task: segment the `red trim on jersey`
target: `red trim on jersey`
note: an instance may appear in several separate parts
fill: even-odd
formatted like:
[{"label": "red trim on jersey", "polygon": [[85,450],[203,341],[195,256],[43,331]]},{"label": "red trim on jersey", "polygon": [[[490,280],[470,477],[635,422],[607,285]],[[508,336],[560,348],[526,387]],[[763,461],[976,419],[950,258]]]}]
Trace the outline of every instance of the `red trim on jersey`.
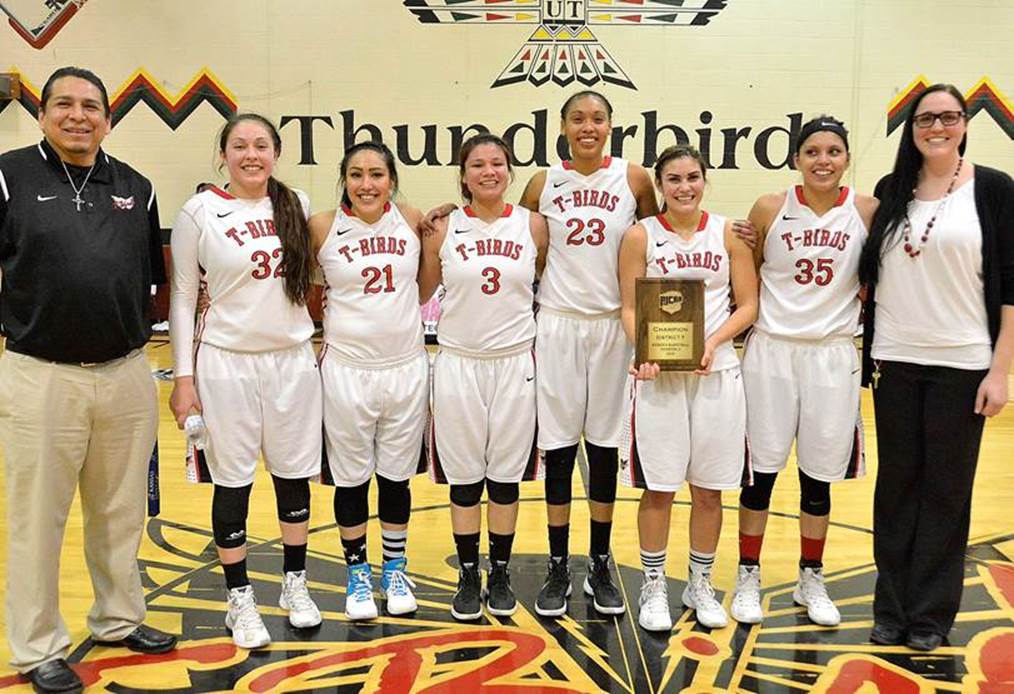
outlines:
[{"label": "red trim on jersey", "polygon": [[[839,195],[834,204],[833,207],[838,207],[842,205],[846,202],[849,192],[848,186],[842,186],[839,190]],[[799,203],[807,207],[809,207],[804,194],[802,185],[796,185],[795,187],[796,197]]]},{"label": "red trim on jersey", "polygon": [[232,200],[237,199],[233,195],[215,185],[212,185],[205,189],[227,200]]},{"label": "red trim on jersey", "polygon": [[[348,216],[354,217],[358,219],[360,218],[358,216],[350,206],[343,202],[340,206],[342,211]],[[385,214],[389,212],[391,208],[391,204],[388,200],[384,206],[383,213]]]},{"label": "red trim on jersey", "polygon": [[[664,213],[659,213],[656,218],[666,231],[676,234],[677,232],[672,227],[668,221]],[[697,227],[694,233],[702,231],[706,228],[709,218],[708,212],[702,210],[701,217]]]},{"label": "red trim on jersey", "polygon": [[[613,159],[611,155],[606,155],[603,159],[599,169],[606,169],[610,167]],[[563,169],[568,170],[574,170],[572,160],[564,160],[561,162]]]},{"label": "red trim on jersey", "polygon": [[[509,217],[512,213],[513,209],[513,204],[507,203],[504,208],[503,212],[501,213],[500,218],[505,218]],[[463,211],[467,217],[474,218],[478,218],[471,206],[464,206]]]}]

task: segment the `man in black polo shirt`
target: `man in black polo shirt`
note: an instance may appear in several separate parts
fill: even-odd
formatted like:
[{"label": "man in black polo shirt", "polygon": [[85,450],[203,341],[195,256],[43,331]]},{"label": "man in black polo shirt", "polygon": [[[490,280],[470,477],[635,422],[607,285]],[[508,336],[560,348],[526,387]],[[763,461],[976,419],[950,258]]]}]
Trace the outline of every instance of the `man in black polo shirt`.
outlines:
[{"label": "man in black polo shirt", "polygon": [[76,487],[81,487],[85,554],[96,597],[86,623],[95,641],[158,654],[173,649],[176,638],[142,625],[145,603],[136,561],[144,520],[147,465],[158,426],[156,387],[141,349],[151,334],[147,315],[151,284],[166,282],[153,184],[128,166],[106,154],[99,146],[111,127],[107,92],[96,75],[80,68],[60,68],[49,78],[42,93],[38,119],[44,135],[42,143],[0,155],[0,316],[7,336],[6,349],[0,360],[0,430],[5,446],[8,534],[6,625],[13,666],[30,678],[37,691],[78,691],[82,683],[64,660],[71,641],[58,609],[58,566],[64,528]]}]

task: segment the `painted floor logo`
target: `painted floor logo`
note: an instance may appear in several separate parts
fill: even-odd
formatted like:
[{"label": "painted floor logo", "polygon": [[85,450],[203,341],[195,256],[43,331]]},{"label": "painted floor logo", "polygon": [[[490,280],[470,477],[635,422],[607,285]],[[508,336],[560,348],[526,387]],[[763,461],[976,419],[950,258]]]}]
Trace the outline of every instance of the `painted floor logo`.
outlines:
[{"label": "painted floor logo", "polygon": [[43,49],[88,0],[0,0],[0,10],[7,15],[11,26],[23,39],[36,49]]},{"label": "painted floor logo", "polygon": [[517,24],[536,25],[536,29],[490,86],[495,88],[527,81],[538,87],[550,81],[564,87],[576,82],[589,86],[604,82],[635,90],[633,82],[592,32],[591,27],[599,25],[626,26],[704,26],[727,5],[727,0],[557,0],[404,0],[404,4],[422,23]]},{"label": "painted floor logo", "polygon": [[[521,605],[513,617],[486,616],[471,625],[454,622],[447,610],[454,594],[453,555],[444,559],[449,570],[412,573],[420,608],[415,614],[352,624],[344,615],[345,566],[339,557],[318,549],[308,556],[309,587],[325,619],[321,625],[309,630],[294,630],[278,605],[282,551],[279,539],[252,538],[249,557],[250,574],[272,642],[268,647],[251,651],[236,649],[223,626],[224,586],[210,530],[183,523],[152,518],[139,562],[148,605],[148,620],[181,636],[178,650],[163,655],[142,655],[81,640],[67,657],[78,674],[93,691],[198,693],[229,691],[371,692],[379,694],[494,692],[504,694],[652,693],[656,694],[742,692],[834,694],[873,691],[907,694],[935,692],[1009,692],[1014,681],[1014,565],[1009,554],[1014,534],[1007,533],[975,539],[967,549],[962,606],[947,644],[930,656],[899,646],[881,646],[868,642],[875,566],[861,565],[828,574],[828,586],[842,611],[842,624],[836,629],[813,626],[792,599],[794,583],[766,586],[762,592],[764,623],[705,630],[677,602],[685,583],[667,576],[668,591],[676,619],[672,632],[648,632],[639,628],[634,613],[603,619],[578,589],[572,597],[568,613],[557,620],[537,617],[533,602],[542,580],[545,555],[522,554],[512,557],[512,583]],[[641,568],[619,565],[615,576],[633,612],[641,579]],[[415,509],[412,516],[432,525],[446,516],[446,505]],[[25,679],[0,668],[0,692],[25,690]],[[331,525],[314,528],[312,544],[336,543],[337,530]],[[584,569],[574,561],[574,584],[581,585]]]}]

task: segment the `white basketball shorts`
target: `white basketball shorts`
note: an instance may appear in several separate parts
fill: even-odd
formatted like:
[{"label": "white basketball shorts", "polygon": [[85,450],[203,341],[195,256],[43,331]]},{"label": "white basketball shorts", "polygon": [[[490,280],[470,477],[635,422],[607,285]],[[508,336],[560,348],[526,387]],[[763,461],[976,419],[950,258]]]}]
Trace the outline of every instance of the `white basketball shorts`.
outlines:
[{"label": "white basketball shorts", "polygon": [[865,472],[863,427],[860,412],[860,361],[852,340],[848,338],[819,341],[800,341],[777,338],[755,330],[748,339],[742,365],[747,398],[748,426],[754,469],[759,472],[774,473],[784,469],[795,438],[797,463],[800,469],[813,479],[828,482],[862,476]]},{"label": "white basketball shorts", "polygon": [[273,476],[290,479],[310,478],[319,472],[321,460],[321,439],[322,401],[320,375],[311,342],[307,341],[291,348],[265,352],[238,352],[221,349],[205,343],[199,346],[195,367],[195,380],[209,434],[209,444],[205,454],[212,480],[216,484],[227,487],[243,487],[254,481],[258,458],[262,452],[267,467]]},{"label": "white basketball shorts", "polygon": [[538,314],[536,353],[538,396],[539,447],[544,450],[552,450],[577,444],[583,434],[587,442],[603,447],[617,447],[619,443],[627,370],[633,354],[618,317],[583,319],[543,309]]},{"label": "white basketball shorts", "polygon": [[623,424],[623,441],[620,448],[620,479],[625,485],[654,491],[675,492],[686,482],[702,488],[714,490],[734,489],[750,483],[750,449],[746,440],[746,403],[739,365],[703,376],[679,372],[664,372],[652,381],[637,381],[628,376],[627,414]]}]

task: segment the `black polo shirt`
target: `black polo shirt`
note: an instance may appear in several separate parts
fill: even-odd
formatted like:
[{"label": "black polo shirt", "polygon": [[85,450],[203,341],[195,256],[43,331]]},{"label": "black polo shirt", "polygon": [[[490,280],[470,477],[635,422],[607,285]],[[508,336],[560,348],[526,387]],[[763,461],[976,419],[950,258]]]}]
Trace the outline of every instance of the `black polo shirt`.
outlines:
[{"label": "black polo shirt", "polygon": [[[132,168],[99,150],[94,168],[80,196],[85,201],[78,212],[74,193],[57,152],[44,140],[40,144],[0,154],[0,266],[3,275],[0,290],[0,318],[7,336],[7,349],[57,362],[102,362],[117,358],[144,345],[150,336],[151,285],[166,282],[157,205],[152,184]],[[77,187],[81,186],[89,169],[67,165]]]}]

